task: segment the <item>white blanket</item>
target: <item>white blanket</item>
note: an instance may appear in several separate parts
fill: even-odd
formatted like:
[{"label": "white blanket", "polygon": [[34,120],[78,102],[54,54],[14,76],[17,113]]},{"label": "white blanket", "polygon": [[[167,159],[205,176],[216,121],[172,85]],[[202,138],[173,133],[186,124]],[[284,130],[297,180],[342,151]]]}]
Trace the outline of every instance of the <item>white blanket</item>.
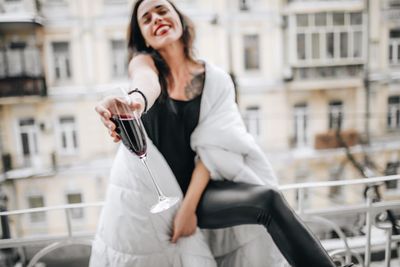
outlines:
[{"label": "white blanket", "polygon": [[[105,266],[120,267],[136,266],[161,267],[266,267],[279,267],[286,266],[283,258],[263,226],[247,225],[215,230],[197,230],[193,236],[179,239],[176,245],[170,242],[173,217],[180,205],[159,214],[150,214],[149,209],[157,200],[156,194],[146,171],[137,157],[131,154],[121,145],[112,168],[110,181],[95,240],[93,244],[90,267],[101,267]],[[267,160],[252,138],[247,134],[235,103],[233,86],[229,76],[221,70],[206,63],[206,77],[202,100],[199,124],[192,135],[191,145],[212,173],[212,179],[226,179],[270,186],[276,186],[276,179]],[[166,195],[182,197],[182,193],[172,172],[165,160],[148,138],[148,164],[155,174],[162,190]]]}]

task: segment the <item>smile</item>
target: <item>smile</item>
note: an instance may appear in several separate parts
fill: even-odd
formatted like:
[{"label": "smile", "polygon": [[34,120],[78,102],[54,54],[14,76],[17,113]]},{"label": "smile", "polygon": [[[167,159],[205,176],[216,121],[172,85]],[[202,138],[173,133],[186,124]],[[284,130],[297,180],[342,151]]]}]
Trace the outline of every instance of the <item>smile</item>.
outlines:
[{"label": "smile", "polygon": [[164,25],[160,25],[159,28],[158,26],[154,33],[154,35],[159,36],[164,35],[171,27],[169,25],[163,24]]}]

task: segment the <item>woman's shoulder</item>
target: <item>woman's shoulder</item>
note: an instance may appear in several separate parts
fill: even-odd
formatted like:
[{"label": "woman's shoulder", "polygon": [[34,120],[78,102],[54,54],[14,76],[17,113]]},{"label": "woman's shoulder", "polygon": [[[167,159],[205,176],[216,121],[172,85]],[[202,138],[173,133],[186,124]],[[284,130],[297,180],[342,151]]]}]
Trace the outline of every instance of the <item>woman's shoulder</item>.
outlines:
[{"label": "woman's shoulder", "polygon": [[231,78],[227,71],[226,71],[219,66],[207,61],[203,61],[205,62],[206,70],[206,75],[210,76],[208,77],[210,78],[216,81],[222,80],[221,81],[231,80]]},{"label": "woman's shoulder", "polygon": [[234,95],[234,84],[230,75],[221,67],[209,62],[205,62],[206,70],[206,82],[205,87],[211,96],[216,97],[227,97],[227,95]]}]

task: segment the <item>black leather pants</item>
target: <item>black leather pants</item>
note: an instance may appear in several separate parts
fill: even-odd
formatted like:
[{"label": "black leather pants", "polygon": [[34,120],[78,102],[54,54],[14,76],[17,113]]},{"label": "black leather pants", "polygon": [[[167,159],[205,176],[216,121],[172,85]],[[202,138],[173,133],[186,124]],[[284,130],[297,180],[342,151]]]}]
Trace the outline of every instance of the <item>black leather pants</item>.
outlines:
[{"label": "black leather pants", "polygon": [[307,228],[301,220],[289,206],[281,193],[273,189],[267,187],[242,183],[235,183],[227,181],[210,181],[202,197],[197,210],[198,224],[200,228],[211,229],[221,228],[245,224],[261,224],[265,226],[278,248],[291,266],[298,267],[334,267],[335,265],[319,242]]}]

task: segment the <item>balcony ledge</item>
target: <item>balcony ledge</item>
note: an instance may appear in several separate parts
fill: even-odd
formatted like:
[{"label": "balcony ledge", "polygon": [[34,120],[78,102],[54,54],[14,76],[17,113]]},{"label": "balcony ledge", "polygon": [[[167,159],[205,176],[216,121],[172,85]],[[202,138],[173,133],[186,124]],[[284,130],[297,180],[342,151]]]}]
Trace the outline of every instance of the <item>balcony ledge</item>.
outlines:
[{"label": "balcony ledge", "polygon": [[0,25],[3,24],[11,24],[9,23],[16,24],[33,24],[39,26],[43,26],[43,18],[32,13],[8,13],[4,14],[0,14]]}]

